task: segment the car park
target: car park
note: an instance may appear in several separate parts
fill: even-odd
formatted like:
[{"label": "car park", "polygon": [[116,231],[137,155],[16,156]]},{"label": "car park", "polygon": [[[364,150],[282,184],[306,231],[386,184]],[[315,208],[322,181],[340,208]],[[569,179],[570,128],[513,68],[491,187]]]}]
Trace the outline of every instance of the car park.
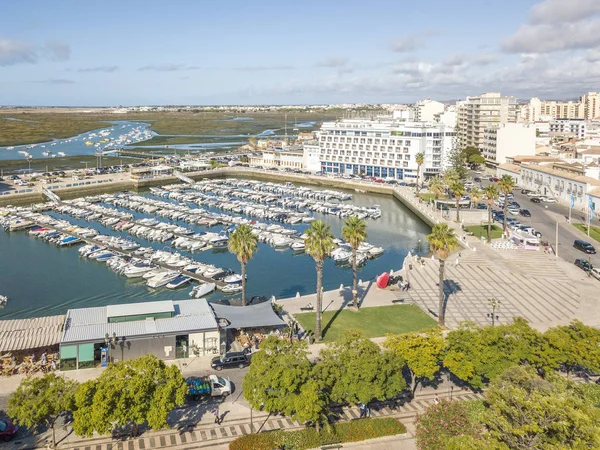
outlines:
[{"label": "car park", "polygon": [[529,200],[531,200],[531,202],[540,204],[542,200],[538,197],[533,197]]},{"label": "car park", "polygon": [[526,209],[520,209],[519,212],[520,215],[524,217],[531,217],[531,213]]},{"label": "car park", "polygon": [[593,269],[593,267],[590,263],[590,262],[585,259],[580,258],[575,260],[574,264],[578,267],[587,272]]},{"label": "car park", "polygon": [[211,363],[211,367],[216,370],[219,371],[225,368],[231,368],[236,367],[241,369],[249,365],[250,361],[246,354],[243,352],[230,352],[218,357],[213,358]]},{"label": "car park", "polygon": [[589,254],[595,254],[596,252],[595,247],[594,249],[593,245],[588,242],[579,239],[574,241],[574,247],[579,250]]}]

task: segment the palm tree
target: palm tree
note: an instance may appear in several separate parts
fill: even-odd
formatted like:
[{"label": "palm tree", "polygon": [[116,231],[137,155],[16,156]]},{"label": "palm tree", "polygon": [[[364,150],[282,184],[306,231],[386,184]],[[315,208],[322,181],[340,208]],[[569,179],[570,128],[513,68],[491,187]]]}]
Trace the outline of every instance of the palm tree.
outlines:
[{"label": "palm tree", "polygon": [[416,189],[416,193],[420,192],[419,191],[419,181],[420,169],[424,161],[425,156],[423,152],[420,152],[416,154],[416,162],[418,166],[417,172]]},{"label": "palm tree", "polygon": [[316,261],[317,283],[317,310],[316,317],[315,336],[317,341],[321,341],[322,288],[322,274],[323,262],[333,249],[335,245],[333,241],[334,237],[330,230],[331,227],[320,220],[316,220],[311,223],[311,227],[306,230],[306,237],[305,241],[306,251]]},{"label": "palm tree", "polygon": [[433,193],[436,200],[438,199],[440,195],[444,192],[444,185],[442,180],[439,176],[435,176],[437,177],[432,178],[429,184],[429,190]]},{"label": "palm tree", "polygon": [[475,207],[480,199],[482,198],[482,192],[479,188],[475,187],[473,187],[470,191],[469,193],[472,204],[472,207]]},{"label": "palm tree", "polygon": [[510,194],[515,184],[513,178],[509,175],[503,175],[498,182],[498,186],[500,190],[504,195],[503,210],[504,213],[503,228],[505,232],[507,229],[507,218],[508,198],[508,194]]},{"label": "palm tree", "polygon": [[241,264],[242,288],[242,306],[246,306],[246,265],[257,249],[257,237],[252,232],[252,228],[246,224],[242,224],[232,233],[229,239],[228,244],[229,251],[236,255]]},{"label": "palm tree", "polygon": [[488,217],[488,226],[487,239],[489,244],[491,241],[491,234],[492,216],[491,211],[495,201],[499,196],[497,187],[493,184],[489,184],[484,190],[484,194],[487,201]]},{"label": "palm tree", "polygon": [[351,216],[346,220],[345,225],[342,229],[342,237],[349,243],[352,250],[353,285],[352,295],[353,293],[353,307],[358,309],[357,288],[357,250],[361,243],[362,243],[367,239],[366,225],[365,221],[355,216]]},{"label": "palm tree", "polygon": [[461,198],[466,192],[465,187],[463,183],[459,181],[453,181],[449,188],[453,193],[455,197],[456,201],[456,222],[460,222],[459,212],[460,210],[460,202]]},{"label": "palm tree", "polygon": [[431,250],[437,254],[439,261],[439,288],[438,323],[442,328],[444,325],[444,292],[443,288],[444,278],[445,261],[448,257],[450,252],[456,248],[459,245],[453,229],[449,228],[447,223],[435,224],[431,233],[427,237]]}]

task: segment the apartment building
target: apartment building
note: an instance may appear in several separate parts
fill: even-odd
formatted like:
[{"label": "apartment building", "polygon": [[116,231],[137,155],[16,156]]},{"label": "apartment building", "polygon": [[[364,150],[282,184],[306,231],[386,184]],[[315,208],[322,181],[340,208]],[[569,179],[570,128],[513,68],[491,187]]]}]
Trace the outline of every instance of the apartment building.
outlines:
[{"label": "apartment building", "polygon": [[419,122],[432,122],[436,121],[436,117],[443,113],[445,109],[445,104],[429,99],[427,99],[422,101],[418,102],[414,105],[414,121]]},{"label": "apartment building", "polygon": [[457,132],[459,136],[461,147],[471,146],[480,149],[484,146],[485,129],[496,127],[504,123],[513,123],[517,122],[517,99],[514,97],[501,96],[500,93],[487,93],[477,97],[469,97],[465,100],[457,103]]},{"label": "apartment building", "polygon": [[549,122],[550,133],[568,134],[572,134],[574,138],[581,139],[586,139],[587,122],[582,119],[556,119]]},{"label": "apartment building", "polygon": [[[426,158],[421,170],[421,175],[432,176],[442,172],[446,166],[446,158],[452,147],[454,135],[454,128],[440,124],[426,122],[405,122],[386,118],[377,120],[348,119],[324,123],[318,134],[320,157],[320,170],[325,173],[360,174],[384,178],[389,177],[400,180],[410,180],[417,178],[417,170],[416,155],[422,152]],[[305,147],[305,154],[309,151]]]},{"label": "apartment building", "polygon": [[300,149],[284,150],[274,149],[272,148],[267,150],[263,151],[261,155],[254,155],[250,156],[249,161],[250,165],[254,165],[264,167],[276,167],[298,169],[304,169],[304,152]]},{"label": "apartment building", "polygon": [[527,122],[535,122],[540,120],[557,119],[578,119],[591,120],[600,118],[600,93],[594,92],[588,92],[577,101],[544,101],[537,98],[532,98],[528,104],[522,106],[520,113],[520,119]]},{"label": "apartment building", "polygon": [[529,156],[534,156],[536,153],[536,128],[534,124],[511,123],[506,123],[485,129],[483,144],[481,148],[482,154],[488,163],[496,166],[506,163],[507,159],[518,155]]}]

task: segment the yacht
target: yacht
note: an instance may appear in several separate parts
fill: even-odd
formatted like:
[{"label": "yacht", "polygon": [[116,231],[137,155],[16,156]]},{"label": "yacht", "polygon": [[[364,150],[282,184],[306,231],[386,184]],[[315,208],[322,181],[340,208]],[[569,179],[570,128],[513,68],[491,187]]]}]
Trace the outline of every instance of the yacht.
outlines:
[{"label": "yacht", "polygon": [[290,246],[293,251],[304,251],[305,249],[305,243],[302,241],[294,241]]},{"label": "yacht", "polygon": [[241,292],[243,288],[241,284],[228,284],[221,288],[221,291],[225,294],[233,294],[239,292]]},{"label": "yacht", "polygon": [[152,264],[144,262],[138,262],[140,263],[129,264],[124,270],[122,274],[129,278],[133,278],[142,277],[142,276],[157,267]]},{"label": "yacht", "polygon": [[225,272],[224,271],[224,270],[220,268],[214,267],[210,267],[212,268],[208,268],[207,270],[203,272],[203,276],[209,278],[213,278]]},{"label": "yacht", "polygon": [[223,247],[227,246],[228,242],[228,238],[229,237],[220,235],[211,239],[210,238],[209,244],[216,248]]},{"label": "yacht", "polygon": [[156,268],[156,269],[149,271],[142,275],[142,278],[147,280],[152,278],[158,275],[168,271],[168,269],[160,268]]},{"label": "yacht", "polygon": [[169,283],[165,286],[169,289],[176,289],[181,287],[185,285],[191,281],[191,277],[184,275],[179,275]]},{"label": "yacht", "polygon": [[189,295],[194,298],[200,298],[205,296],[209,294],[215,290],[216,288],[216,284],[214,283],[205,283],[200,285],[193,288]]},{"label": "yacht", "polygon": [[338,248],[331,252],[331,256],[334,261],[338,263],[340,263],[347,262],[350,258],[352,256],[352,252],[349,251],[343,248]]},{"label": "yacht", "polygon": [[238,274],[233,274],[231,275],[227,276],[222,280],[227,284],[238,284],[242,282],[242,276]]},{"label": "yacht", "polygon": [[372,247],[368,252],[369,256],[374,257],[379,256],[384,253],[384,249],[381,247]]},{"label": "yacht", "polygon": [[175,280],[179,276],[179,272],[173,271],[166,271],[151,278],[147,281],[147,285],[152,288],[157,288],[165,285]]}]

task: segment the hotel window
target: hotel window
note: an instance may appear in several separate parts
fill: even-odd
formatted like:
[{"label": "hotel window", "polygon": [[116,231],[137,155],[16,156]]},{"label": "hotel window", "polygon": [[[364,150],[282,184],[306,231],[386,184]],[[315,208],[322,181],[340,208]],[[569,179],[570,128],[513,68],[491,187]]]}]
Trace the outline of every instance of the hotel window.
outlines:
[{"label": "hotel window", "polygon": [[377,152],[375,152],[374,155],[375,158],[378,158],[379,157],[379,153]]},{"label": "hotel window", "polygon": [[372,157],[372,155],[373,157],[372,152],[367,152],[367,156],[370,157]]},{"label": "hotel window", "polygon": [[387,139],[382,139],[381,142],[382,145],[387,145],[388,142]]},{"label": "hotel window", "polygon": [[364,144],[366,142],[365,138],[361,138],[360,141],[361,144]]},{"label": "hotel window", "polygon": [[403,167],[408,167],[408,162],[404,161],[406,162],[403,162]]},{"label": "hotel window", "polygon": [[338,142],[338,137],[334,137],[333,141],[336,142]]},{"label": "hotel window", "polygon": [[407,141],[409,140],[405,141],[405,145],[406,147],[410,147],[411,143],[411,141]]},{"label": "hotel window", "polygon": [[408,154],[406,155],[405,156],[405,160],[410,160],[410,155]]},{"label": "hotel window", "polygon": [[375,139],[374,142],[374,144],[379,145],[380,143],[380,139]]},{"label": "hotel window", "polygon": [[359,139],[358,138],[354,138],[353,141],[353,143],[358,143],[359,141]]}]

